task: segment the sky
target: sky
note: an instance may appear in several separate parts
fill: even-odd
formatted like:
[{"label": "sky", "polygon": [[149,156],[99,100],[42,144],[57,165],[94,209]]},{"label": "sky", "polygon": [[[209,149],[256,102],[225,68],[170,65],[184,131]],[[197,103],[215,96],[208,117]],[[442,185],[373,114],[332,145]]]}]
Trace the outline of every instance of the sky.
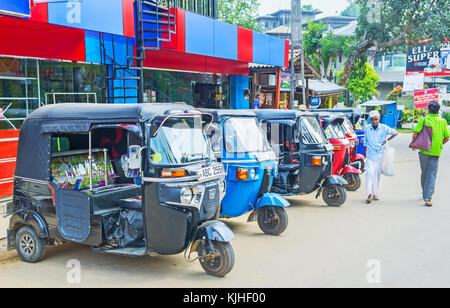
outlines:
[{"label": "sky", "polygon": [[[347,0],[301,0],[302,7],[304,5],[312,4],[313,8],[321,10],[323,14],[317,17],[339,15],[349,4]],[[272,13],[281,9],[290,9],[291,0],[259,0],[261,5],[260,6],[260,15],[264,15]]]}]

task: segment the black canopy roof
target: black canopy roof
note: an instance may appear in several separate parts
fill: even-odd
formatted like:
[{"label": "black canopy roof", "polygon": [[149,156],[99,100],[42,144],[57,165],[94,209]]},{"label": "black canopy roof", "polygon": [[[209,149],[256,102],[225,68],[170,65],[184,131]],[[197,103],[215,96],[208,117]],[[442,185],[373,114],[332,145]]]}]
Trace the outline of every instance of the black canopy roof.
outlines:
[{"label": "black canopy roof", "polygon": [[256,115],[254,111],[249,109],[231,110],[227,109],[198,109],[200,112],[209,113],[213,115],[215,123],[221,120],[226,117],[235,117],[239,116],[244,117],[256,117]]}]

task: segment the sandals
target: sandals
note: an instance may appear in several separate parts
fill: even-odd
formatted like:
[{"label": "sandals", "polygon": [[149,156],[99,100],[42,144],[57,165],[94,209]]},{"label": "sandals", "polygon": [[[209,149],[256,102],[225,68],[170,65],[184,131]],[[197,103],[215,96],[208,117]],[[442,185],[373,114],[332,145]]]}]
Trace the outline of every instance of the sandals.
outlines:
[{"label": "sandals", "polygon": [[373,201],[379,201],[380,200],[375,194],[373,197]]},{"label": "sandals", "polygon": [[434,206],[433,205],[431,201],[425,201],[425,206],[430,207]]},{"label": "sandals", "polygon": [[366,201],[367,204],[371,204],[373,200],[373,199],[372,195],[369,195]]}]

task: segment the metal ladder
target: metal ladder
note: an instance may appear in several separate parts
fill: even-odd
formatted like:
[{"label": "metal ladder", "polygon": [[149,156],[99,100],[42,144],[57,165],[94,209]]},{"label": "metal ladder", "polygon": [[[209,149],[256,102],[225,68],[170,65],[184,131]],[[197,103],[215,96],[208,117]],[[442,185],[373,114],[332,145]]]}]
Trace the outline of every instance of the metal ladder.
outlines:
[{"label": "metal ladder", "polygon": [[[129,44],[130,38],[126,38],[126,48],[127,58],[126,63],[121,64],[116,61],[116,57],[114,35],[112,35],[112,55],[108,53],[105,43],[105,34],[99,34],[100,46],[101,49],[102,73],[105,78],[104,86],[106,103],[115,103],[117,99],[124,103],[131,99],[140,103],[144,102],[143,94],[144,84],[144,71],[143,67],[145,58],[145,52],[148,50],[159,50],[163,42],[171,42],[173,34],[176,34],[175,0],[138,0],[135,2],[136,40],[136,55],[130,56]],[[134,94],[130,96],[127,92],[132,91]]]}]

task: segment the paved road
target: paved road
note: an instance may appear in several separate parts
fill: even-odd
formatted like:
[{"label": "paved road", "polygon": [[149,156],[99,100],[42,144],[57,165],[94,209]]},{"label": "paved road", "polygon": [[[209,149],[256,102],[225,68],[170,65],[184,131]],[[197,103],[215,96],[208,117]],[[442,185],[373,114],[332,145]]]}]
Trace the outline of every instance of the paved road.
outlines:
[{"label": "paved road", "polygon": [[[406,150],[410,135],[401,135],[393,144],[398,150],[396,169],[397,176],[392,178],[383,177],[380,195],[381,201],[372,205],[364,204],[364,191],[349,194],[349,201],[343,208],[328,208],[311,196],[290,198],[293,205],[289,210],[289,227],[281,237],[271,237],[261,234],[256,224],[245,224],[246,217],[227,221],[238,237],[233,243],[236,256],[235,268],[227,277],[220,279],[205,275],[198,263],[186,263],[182,255],[163,257],[127,258],[94,253],[88,247],[72,244],[48,249],[47,258],[38,264],[31,265],[20,262],[15,252],[0,252],[0,287],[23,286],[93,287],[97,286],[114,287],[307,287],[450,287],[450,230],[450,191],[447,180],[450,174],[450,152],[448,147],[441,162],[434,208],[425,208],[422,204],[419,188],[419,169],[417,154]],[[66,280],[67,271],[66,264],[69,259],[78,259],[82,263],[81,284],[69,285]],[[381,266],[381,284],[369,284],[366,277],[370,269],[367,265],[370,260],[376,260]]]}]

